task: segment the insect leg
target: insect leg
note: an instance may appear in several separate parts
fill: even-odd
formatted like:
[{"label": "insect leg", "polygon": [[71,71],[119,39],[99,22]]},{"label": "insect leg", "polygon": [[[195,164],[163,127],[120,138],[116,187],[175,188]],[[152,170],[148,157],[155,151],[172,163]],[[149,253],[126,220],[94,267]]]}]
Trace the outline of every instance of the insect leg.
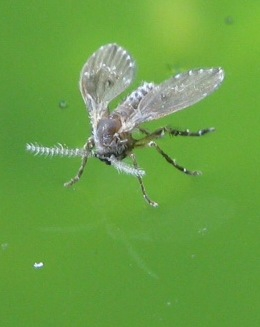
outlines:
[{"label": "insect leg", "polygon": [[187,129],[188,130],[181,131],[176,129],[172,129],[172,128],[167,127],[163,129],[166,130],[164,131],[170,135],[175,136],[192,136],[199,137],[211,132],[215,131],[215,128],[210,128],[204,129],[198,130],[200,131],[193,132]]},{"label": "insect leg", "polygon": [[[154,207],[157,207],[158,205],[159,204],[155,202],[150,199],[146,192],[143,181],[142,177],[139,175],[137,175],[138,180],[141,187],[142,193],[144,198],[147,202],[150,205]],[[137,168],[138,170],[138,166],[135,155],[132,153],[131,152],[130,156],[133,162],[133,164],[136,170]]]},{"label": "insect leg", "polygon": [[70,187],[76,183],[77,182],[78,182],[82,175],[84,171],[85,167],[86,166],[88,157],[86,156],[85,156],[82,158],[82,162],[77,174],[75,174],[77,175],[68,182],[64,183],[65,188],[66,187]]},{"label": "insect leg", "polygon": [[175,160],[171,158],[162,150],[161,149],[155,142],[152,141],[148,143],[148,146],[153,147],[157,150],[157,152],[163,156],[167,162],[174,166],[175,168],[188,175],[197,176],[203,174],[199,171],[192,171],[185,168],[179,165]]},{"label": "insect leg", "polygon": [[139,129],[140,132],[146,135],[145,137],[139,140],[137,140],[135,146],[141,146],[145,145],[150,141],[154,139],[162,138],[165,134],[168,134],[172,136],[194,136],[199,137],[211,132],[212,132],[216,129],[212,128],[202,129],[198,131],[194,132],[187,130],[182,131],[168,127],[164,127],[162,128],[155,130],[157,131],[151,132],[147,131],[146,129],[140,128]]},{"label": "insect leg", "polygon": [[152,133],[147,130],[143,128],[139,128],[141,127],[138,128],[140,132],[148,136],[149,135]]},{"label": "insect leg", "polygon": [[165,134],[165,129],[167,128],[161,128],[153,132],[149,132],[148,130],[141,128],[139,128],[139,131],[144,134],[146,135],[146,136],[138,140],[136,140],[134,146],[137,147],[141,147],[145,146],[151,141],[154,139],[160,138],[164,136]]},{"label": "insect leg", "polygon": [[82,175],[84,171],[85,167],[87,163],[88,157],[91,156],[91,148],[93,147],[92,142],[93,142],[92,139],[89,139],[87,143],[85,144],[83,148],[85,152],[84,156],[82,158],[82,162],[77,174],[75,174],[77,175],[68,182],[64,183],[65,188],[66,187],[70,187],[76,183],[77,182],[78,182]]}]

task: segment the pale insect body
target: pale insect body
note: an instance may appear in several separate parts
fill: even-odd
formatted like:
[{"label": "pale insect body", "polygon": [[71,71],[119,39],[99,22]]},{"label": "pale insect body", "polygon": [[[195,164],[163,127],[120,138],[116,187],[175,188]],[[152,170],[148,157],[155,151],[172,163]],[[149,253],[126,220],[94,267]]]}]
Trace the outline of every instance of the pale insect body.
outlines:
[{"label": "pale insect body", "polygon": [[[27,144],[27,150],[35,154],[68,156],[73,157],[82,157],[82,164],[76,176],[64,185],[71,186],[79,180],[89,157],[95,157],[108,164],[113,166],[119,171],[133,175],[138,178],[144,198],[151,206],[157,206],[156,202],[152,201],[147,195],[142,178],[146,172],[138,167],[135,156],[132,151],[134,148],[148,146],[153,147],[171,164],[176,168],[189,175],[199,175],[199,171],[190,171],[177,164],[175,160],[171,158],[153,141],[167,133],[174,136],[201,136],[214,130],[213,128],[204,129],[197,132],[181,131],[165,127],[152,133],[139,127],[142,123],[161,118],[190,106],[208,96],[219,87],[224,78],[224,71],[220,68],[190,70],[189,72],[180,74],[158,85],[146,82],[128,96],[114,111],[109,112],[109,103],[127,89],[133,81],[136,69],[134,60],[126,50],[115,44],[109,44],[102,47],[92,55],[83,67],[80,77],[80,90],[85,103],[88,109],[92,127],[92,135],[82,149],[68,149],[61,145],[50,148],[41,146],[37,144]],[[145,135],[140,139],[136,139],[131,135],[136,128]],[[133,160],[133,166],[121,161],[128,156]]]}]

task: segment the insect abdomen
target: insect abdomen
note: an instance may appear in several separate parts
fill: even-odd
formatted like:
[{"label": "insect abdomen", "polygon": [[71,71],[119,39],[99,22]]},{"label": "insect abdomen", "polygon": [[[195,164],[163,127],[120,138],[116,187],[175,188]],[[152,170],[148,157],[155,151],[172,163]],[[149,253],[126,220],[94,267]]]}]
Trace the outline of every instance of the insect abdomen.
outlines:
[{"label": "insect abdomen", "polygon": [[131,93],[126,99],[124,103],[125,104],[131,105],[134,109],[136,109],[140,102],[150,91],[154,89],[155,86],[154,83],[150,83],[144,82],[144,84]]}]

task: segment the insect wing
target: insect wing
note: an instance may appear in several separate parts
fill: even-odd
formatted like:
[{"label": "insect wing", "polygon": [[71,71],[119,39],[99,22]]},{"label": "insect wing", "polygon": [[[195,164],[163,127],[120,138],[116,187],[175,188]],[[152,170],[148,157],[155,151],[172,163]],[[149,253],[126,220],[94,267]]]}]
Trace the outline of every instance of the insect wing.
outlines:
[{"label": "insect wing", "polygon": [[224,78],[224,71],[220,68],[213,68],[211,69],[206,69],[192,70],[186,73],[180,74],[158,85],[141,100],[136,110],[132,111],[130,115],[125,120],[123,126],[123,131],[130,131],[142,123],[160,118],[188,107],[196,103],[209,95],[219,87]]},{"label": "insect wing", "polygon": [[82,69],[80,77],[80,90],[83,98],[89,110],[92,119],[98,121],[108,109],[107,108],[110,101],[111,101],[120,94],[132,83],[135,72],[135,62],[126,50],[115,44],[110,44],[103,46],[91,56]]}]

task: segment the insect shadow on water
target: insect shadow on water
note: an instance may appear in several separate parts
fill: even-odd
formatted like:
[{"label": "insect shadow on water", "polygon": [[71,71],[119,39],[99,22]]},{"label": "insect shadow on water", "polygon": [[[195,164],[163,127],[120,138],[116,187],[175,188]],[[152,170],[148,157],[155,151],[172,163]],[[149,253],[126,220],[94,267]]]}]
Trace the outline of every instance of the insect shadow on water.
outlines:
[{"label": "insect shadow on water", "polygon": [[[188,107],[198,102],[217,90],[224,78],[223,68],[197,69],[179,74],[159,84],[145,82],[128,96],[114,111],[110,112],[109,107],[110,102],[125,91],[133,81],[136,69],[135,62],[129,53],[117,44],[108,44],[97,50],[88,60],[81,71],[79,84],[81,93],[88,110],[92,127],[92,134],[82,148],[67,148],[60,144],[53,147],[47,147],[34,143],[27,144],[26,149],[36,155],[76,157],[82,157],[82,163],[76,176],[63,185],[69,187],[78,182],[84,171],[88,158],[94,157],[116,168],[119,172],[123,172],[137,177],[145,200],[153,207],[159,206],[156,202],[152,201],[147,194],[143,181],[145,171],[139,167],[133,149],[149,146],[153,148],[170,164],[187,175],[198,176],[202,172],[189,170],[180,165],[163,151],[154,140],[161,138],[166,134],[173,136],[190,136],[199,137],[214,131],[214,127],[192,132],[188,130],[183,131],[167,127],[163,127],[151,132],[139,126],[143,123],[158,119]],[[143,136],[139,140],[132,137],[135,131],[141,132]],[[132,166],[122,160],[129,156],[133,164]]]},{"label": "insect shadow on water", "polygon": [[131,241],[129,236],[120,228],[116,228],[115,226],[111,225],[107,225],[106,227],[107,233],[112,239],[119,242],[124,245],[129,255],[133,260],[136,264],[138,268],[139,268],[143,271],[150,277],[156,279],[160,278],[159,277],[147,264],[143,257],[142,257],[138,251],[134,246]]},{"label": "insect shadow on water", "polygon": [[[144,271],[150,278],[158,279],[159,277],[148,265],[145,260],[139,252],[137,248],[134,244],[138,241],[147,241],[147,237],[142,235],[141,234],[141,238],[135,230],[132,234],[127,233],[120,227],[115,225],[107,220],[107,217],[103,217],[105,218],[96,219],[92,221],[85,224],[66,226],[47,226],[39,228],[39,232],[43,233],[60,235],[65,234],[73,234],[71,235],[81,234],[85,235],[85,239],[90,238],[90,235],[102,233],[103,230],[105,230],[107,236],[118,244],[118,248],[122,249],[122,245],[124,246],[129,256],[140,270]],[[34,266],[36,268],[42,268],[36,262]],[[148,239],[148,242],[153,242],[153,239]],[[131,266],[131,264],[128,265]]]}]

